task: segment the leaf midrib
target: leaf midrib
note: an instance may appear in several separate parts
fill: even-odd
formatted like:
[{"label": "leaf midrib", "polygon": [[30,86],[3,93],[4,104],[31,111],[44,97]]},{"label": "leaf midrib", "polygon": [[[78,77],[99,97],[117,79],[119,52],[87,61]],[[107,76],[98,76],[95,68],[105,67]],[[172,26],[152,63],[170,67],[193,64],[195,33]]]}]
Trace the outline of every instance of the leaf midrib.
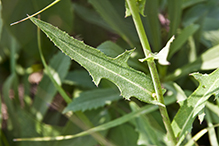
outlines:
[{"label": "leaf midrib", "polygon": [[[203,97],[205,97],[208,92],[209,94],[209,90],[210,92],[211,90],[214,86],[215,84],[219,79],[215,80],[215,81],[210,87],[207,91],[200,99],[199,101],[198,99],[198,101],[195,105],[192,111],[189,115],[185,123],[182,128],[182,130],[185,128],[190,119],[190,118],[194,112],[194,110],[197,108],[194,108],[198,106],[200,101],[201,101]],[[210,93],[207,97],[211,95]],[[180,135],[182,136],[181,133]],[[191,98],[192,98],[192,97],[191,96]]]},{"label": "leaf midrib", "polygon": [[[112,70],[110,70],[102,65],[95,62],[91,60],[90,60],[86,57],[76,51],[75,51],[69,47],[70,46],[66,45],[67,41],[66,43],[63,39],[59,38],[61,42],[63,42],[64,45],[68,48],[74,52],[78,55],[85,59],[86,60],[106,70],[109,72],[111,72],[113,74],[118,76],[118,75],[123,79],[139,88],[140,88],[146,92],[150,95],[153,93],[149,91],[145,88],[138,84],[136,84],[136,83],[121,75],[117,73]],[[123,67],[121,66],[120,66],[112,62],[109,62],[119,67]],[[101,59],[105,61],[104,59],[95,55],[96,57]],[[81,50],[85,51],[84,49]],[[86,52],[89,53],[91,52]]]}]

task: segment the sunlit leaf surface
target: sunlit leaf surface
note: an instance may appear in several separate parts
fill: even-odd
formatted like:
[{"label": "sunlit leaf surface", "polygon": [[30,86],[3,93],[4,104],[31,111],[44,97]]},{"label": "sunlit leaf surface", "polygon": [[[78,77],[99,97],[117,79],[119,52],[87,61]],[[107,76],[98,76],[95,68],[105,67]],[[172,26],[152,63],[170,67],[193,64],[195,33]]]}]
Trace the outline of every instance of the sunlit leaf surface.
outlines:
[{"label": "sunlit leaf surface", "polygon": [[155,104],[161,104],[155,100],[152,96],[154,92],[152,80],[151,80],[150,76],[144,74],[131,68],[127,65],[127,61],[134,50],[126,51],[122,54],[114,58],[109,57],[104,54],[100,51],[85,44],[81,41],[76,40],[52,25],[42,21],[35,18],[31,18],[32,22],[36,24],[55,44],[60,50],[80,64],[86,69],[87,69],[92,77],[95,84],[98,85],[101,79],[104,78],[108,79],[117,85],[121,93],[121,95],[128,99],[132,96],[137,98],[142,101]]}]

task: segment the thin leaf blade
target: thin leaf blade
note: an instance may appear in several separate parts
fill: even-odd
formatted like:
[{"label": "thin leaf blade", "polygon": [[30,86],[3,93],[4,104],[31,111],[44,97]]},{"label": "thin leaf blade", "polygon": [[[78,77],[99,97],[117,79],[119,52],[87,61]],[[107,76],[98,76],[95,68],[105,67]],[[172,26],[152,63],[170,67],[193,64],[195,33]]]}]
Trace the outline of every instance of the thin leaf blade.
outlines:
[{"label": "thin leaf blade", "polygon": [[170,50],[168,58],[170,58],[178,51],[179,51],[183,44],[187,41],[190,36],[191,36],[198,30],[199,26],[200,25],[192,24],[183,29],[179,36],[177,37],[176,38],[172,43],[170,47]]},{"label": "thin leaf blade", "polygon": [[119,5],[118,4],[117,0],[116,3],[112,3],[112,1],[108,0],[100,0],[102,1],[96,0],[89,0],[88,2],[90,3],[101,16],[105,22],[111,26],[115,32],[121,36],[129,45],[133,46],[133,44],[137,39],[137,35],[135,31],[132,26],[133,25],[129,26],[129,24],[127,20],[125,20],[123,14],[122,17],[115,7],[114,8],[113,4]]},{"label": "thin leaf blade", "polygon": [[170,23],[170,25],[169,38],[174,35],[176,34],[176,32],[181,20],[180,21],[181,17],[182,10],[181,8],[182,4],[182,0],[170,0],[166,1],[168,2],[168,11]]},{"label": "thin leaf blade", "polygon": [[[150,113],[158,109],[158,106],[152,105],[147,105],[143,107],[140,107],[142,108],[135,110],[137,111],[132,111],[132,112],[125,115],[116,119],[100,125],[87,130],[73,135],[69,135],[53,137],[41,137],[27,138],[15,139],[18,141],[43,141],[60,140],[65,140],[74,138],[87,135],[91,133],[106,130],[115,127],[131,120],[132,119],[141,115]],[[167,105],[171,104],[175,102],[175,97],[170,97],[172,98],[167,99],[165,103]]]},{"label": "thin leaf blade", "polygon": [[[156,130],[151,124],[147,116],[144,116],[142,115],[138,117],[137,116],[134,122],[135,123],[136,131],[138,131],[139,134],[138,145],[152,145],[161,146],[161,145],[158,139],[158,134]],[[136,111],[140,109],[140,108],[136,103],[132,102],[130,102],[130,106],[132,110],[132,111]]]}]

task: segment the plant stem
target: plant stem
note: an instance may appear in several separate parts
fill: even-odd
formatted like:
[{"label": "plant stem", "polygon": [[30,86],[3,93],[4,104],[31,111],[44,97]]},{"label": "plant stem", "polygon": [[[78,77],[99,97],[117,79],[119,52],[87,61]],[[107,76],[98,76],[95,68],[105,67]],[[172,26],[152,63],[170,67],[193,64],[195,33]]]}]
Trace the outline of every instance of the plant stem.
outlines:
[{"label": "plant stem", "polygon": [[54,5],[60,1],[61,0],[56,0],[41,10],[35,13],[30,16],[28,15],[29,16],[25,18],[16,22],[10,24],[11,26],[19,23],[27,20],[27,19],[31,19],[30,18],[35,16],[41,13]]},{"label": "plant stem", "polygon": [[[160,106],[159,104],[159,108],[162,118],[163,118],[163,122],[167,131],[168,138],[169,138],[172,143],[172,145],[175,145],[176,143],[176,138],[174,135],[173,128],[172,130],[171,124],[164,101],[161,84],[160,81],[157,69],[154,60],[150,60],[152,61],[148,61],[148,64],[150,72],[154,86],[156,94],[156,97],[159,102],[165,106]],[[151,49],[145,32],[140,16],[138,10],[136,6],[135,0],[126,0],[129,8],[131,12],[136,29],[140,39],[140,41],[142,45],[144,53],[146,57],[150,56],[151,52]]]}]

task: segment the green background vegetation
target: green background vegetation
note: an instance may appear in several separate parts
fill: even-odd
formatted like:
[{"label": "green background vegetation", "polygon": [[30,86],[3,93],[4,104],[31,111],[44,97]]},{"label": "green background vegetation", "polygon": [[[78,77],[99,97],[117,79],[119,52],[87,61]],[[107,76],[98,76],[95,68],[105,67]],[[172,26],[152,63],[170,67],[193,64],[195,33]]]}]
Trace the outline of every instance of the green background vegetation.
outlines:
[{"label": "green background vegetation", "polygon": [[[108,80],[102,79],[97,88],[94,84],[90,75],[82,66],[64,54],[42,33],[41,38],[42,52],[39,52],[37,38],[37,27],[29,20],[13,26],[9,24],[23,18],[27,14],[32,14],[54,1],[52,0],[1,0],[0,27],[1,40],[0,45],[0,79],[1,113],[0,117],[1,131],[1,144],[6,146],[13,145],[82,145],[117,145],[121,146],[130,145],[168,145],[166,131],[159,111],[157,106],[144,103],[136,98],[124,99],[116,86]],[[167,90],[164,96],[171,122],[179,109],[184,106],[182,102],[175,102],[184,100],[192,94],[198,86],[200,81],[204,90],[209,85],[216,83],[215,88],[219,85],[217,80],[219,77],[218,73],[207,78],[196,76],[196,80],[188,74],[198,72],[210,74],[219,67],[219,0],[147,0],[144,13],[146,17],[141,17],[153,52],[159,52],[174,34],[176,38],[170,46],[170,51],[167,59],[171,64],[167,66],[157,65],[162,85]],[[149,75],[149,70],[146,62],[141,63],[137,60],[145,57],[131,16],[125,19],[125,0],[120,0],[61,0],[59,3],[39,15],[41,20],[48,22],[88,45],[98,49],[108,56],[115,57],[125,51],[136,48],[128,61],[128,65]],[[185,120],[195,119],[192,126],[183,130],[191,130],[184,140],[183,144],[187,143],[193,136],[205,128],[210,132],[204,135],[200,134],[197,143],[201,145],[218,145],[218,128],[212,128],[212,126],[219,123],[219,101],[214,99],[219,95],[218,88],[210,93],[214,95],[205,104],[198,117],[176,117]],[[57,87],[51,79],[51,76],[64,90],[67,96],[71,97],[72,101],[60,95]],[[12,141],[16,138],[32,138],[31,141]],[[95,133],[91,134],[86,130],[96,126]],[[42,62],[40,54],[44,56],[48,69]],[[68,134],[72,138],[61,137]],[[173,130],[178,131],[175,126],[173,122]],[[196,93],[200,93],[200,86]]]}]

